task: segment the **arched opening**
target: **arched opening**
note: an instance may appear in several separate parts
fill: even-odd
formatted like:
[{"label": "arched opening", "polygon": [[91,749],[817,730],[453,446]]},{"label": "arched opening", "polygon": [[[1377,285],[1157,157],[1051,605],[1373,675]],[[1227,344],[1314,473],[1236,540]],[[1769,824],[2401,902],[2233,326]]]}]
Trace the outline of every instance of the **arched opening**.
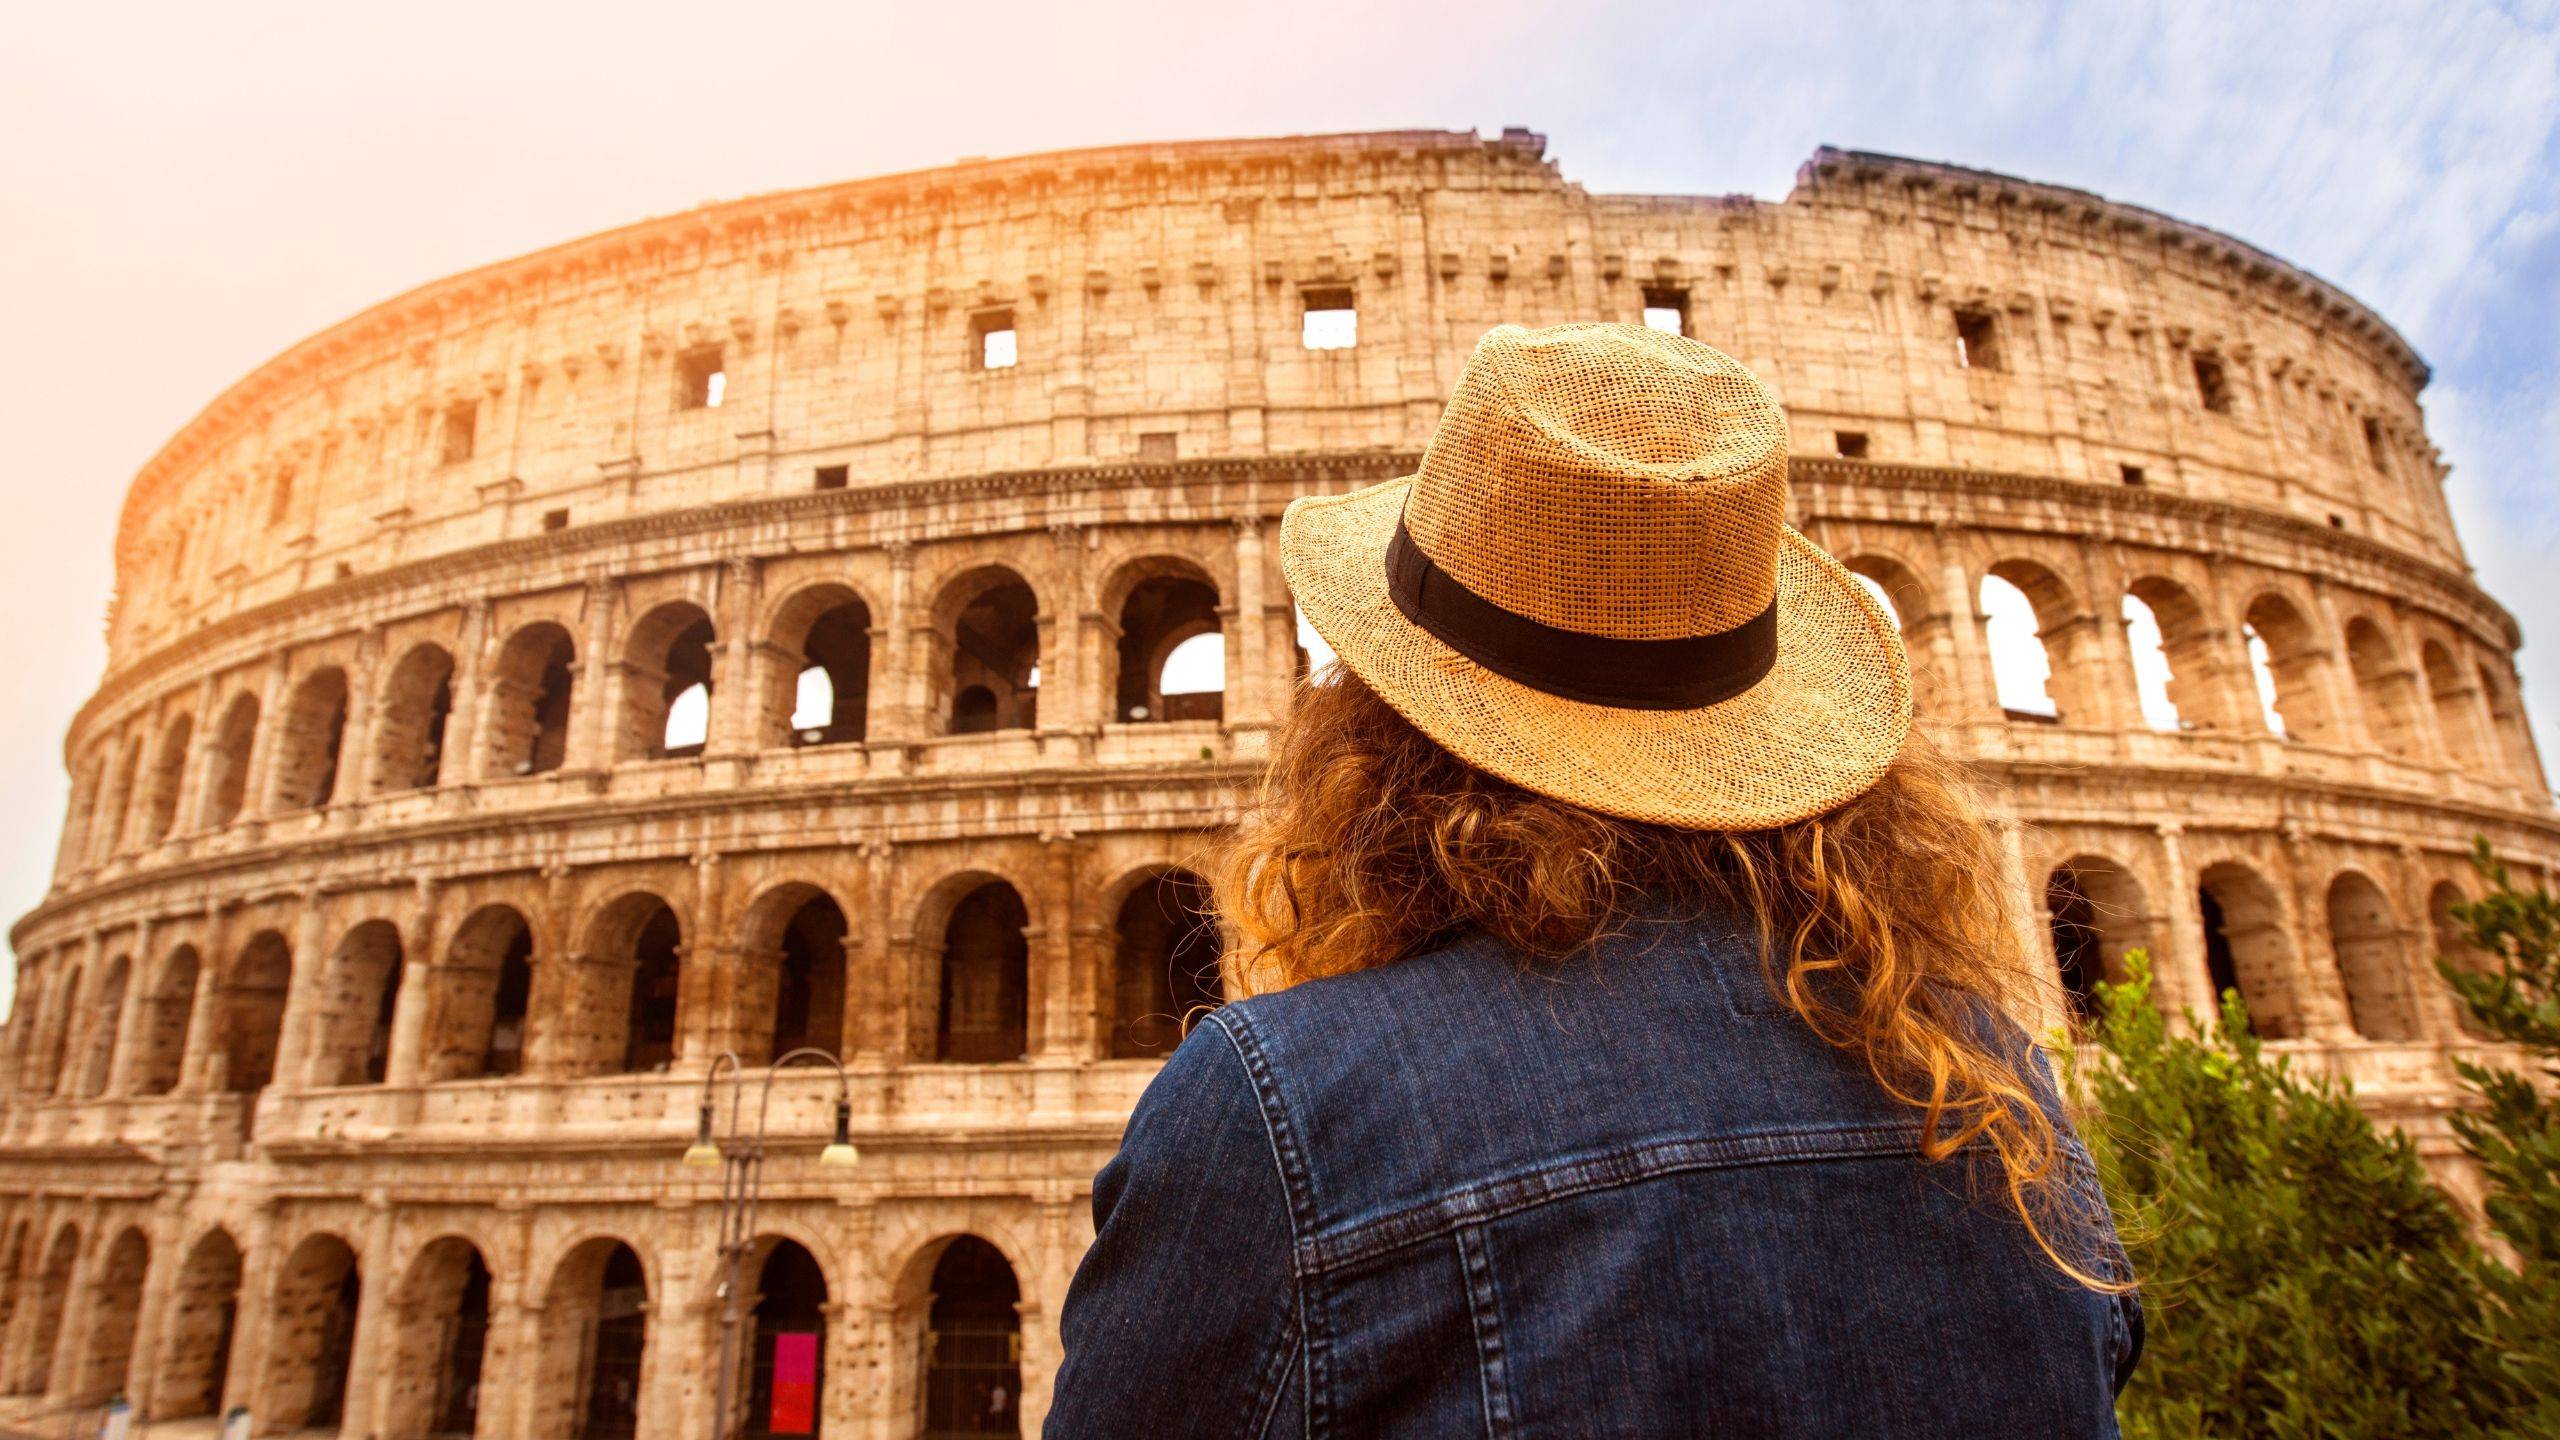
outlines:
[{"label": "arched opening", "polygon": [[337,1236],[319,1232],[306,1238],[292,1250],[277,1278],[266,1334],[264,1376],[258,1392],[258,1423],[262,1433],[308,1429],[335,1430],[342,1424],[360,1311],[362,1284],[359,1262],[351,1247]]},{"label": "arched opening", "polygon": [[536,1440],[633,1440],[639,1425],[649,1333],[650,1296],[646,1273],[635,1250],[618,1240],[598,1238],[580,1244],[561,1262],[551,1281],[541,1316],[542,1338],[534,1390],[537,1410]]},{"label": "arched opening", "polygon": [[280,934],[269,929],[254,936],[235,957],[221,991],[221,1023],[219,1032],[224,1076],[221,1088],[232,1093],[254,1094],[272,1082],[292,964],[290,949]]},{"label": "arched opening", "polygon": [[2439,735],[2451,763],[2483,779],[2490,757],[2478,724],[2479,696],[2443,642],[2431,639],[2421,647],[2422,668]]},{"label": "arched opening", "polygon": [[1302,684],[1327,684],[1333,676],[1338,657],[1330,645],[1313,627],[1302,610],[1292,604],[1294,642],[1294,676]]},{"label": "arched opening", "polygon": [[1110,1053],[1115,1058],[1162,1057],[1178,1046],[1194,1015],[1223,1001],[1219,972],[1222,943],[1206,883],[1187,871],[1172,871],[1143,880],[1122,902],[1116,918],[1113,981],[1114,1009]]},{"label": "arched opening", "polygon": [[69,1093],[72,1077],[67,1063],[71,1039],[80,1010],[83,975],[81,968],[75,965],[61,970],[54,984],[50,1023],[50,1037],[45,1046],[45,1059],[35,1078],[41,1093],[60,1094]]},{"label": "arched opening", "polygon": [[2155,731],[2174,733],[2186,727],[2182,713],[2171,692],[2175,673],[2167,654],[2162,626],[2154,608],[2139,595],[2129,592],[2123,597],[2121,611],[2129,649],[2138,704],[2148,727]]},{"label": "arched opening", "polygon": [[673,909],[659,903],[639,929],[631,945],[631,985],[625,1047],[620,1067],[625,1074],[665,1069],[675,1059],[681,983],[681,930]]},{"label": "arched opening", "polygon": [[367,920],[349,931],[329,960],[321,990],[312,1083],[325,1086],[347,1086],[382,1083],[389,1075],[394,1016],[403,975],[403,945],[397,928],[387,920]]},{"label": "arched opening", "polygon": [[1020,1060],[1027,1051],[1028,989],[1027,909],[1012,885],[995,880],[970,891],[954,908],[946,924],[941,975],[939,1025],[935,1059],[963,1064]]},{"label": "arched opening", "polygon": [[143,737],[136,735],[127,741],[107,785],[97,798],[96,814],[92,821],[93,855],[102,860],[123,852],[137,833],[129,825],[131,803],[140,775],[144,746]]},{"label": "arched opening", "polygon": [[991,1243],[965,1234],[949,1242],[934,1269],[926,1342],[924,1440],[956,1440],[1019,1435],[1020,1347],[1019,1287],[1012,1267]]},{"label": "arched opening", "polygon": [[2246,636],[2254,640],[2251,663],[2258,680],[2270,732],[2306,744],[2337,746],[2340,742],[2337,721],[2328,704],[2324,677],[2330,654],[2299,610],[2282,596],[2270,593],[2259,596],[2246,611]]},{"label": "arched opening", "polygon": [[473,1436],[478,1428],[483,1370],[489,1329],[491,1274],[479,1250],[467,1240],[447,1235],[422,1249],[394,1296],[393,1317],[397,1329],[391,1361],[383,1373],[390,1413],[387,1432],[391,1440],[433,1440]]},{"label": "arched opening", "polygon": [[752,1313],[753,1325],[745,1399],[744,1434],[752,1439],[822,1435],[828,1289],[819,1264],[804,1247],[788,1239],[773,1242],[761,1266]]},{"label": "arched opening", "polygon": [[153,1421],[223,1414],[238,1314],[243,1255],[229,1233],[216,1227],[197,1239],[178,1275],[159,1348],[160,1378],[153,1391]]},{"label": "arched opening", "polygon": [[133,1346],[149,1264],[149,1243],[141,1229],[129,1226],[116,1237],[99,1262],[89,1288],[89,1303],[76,1343],[80,1359],[62,1398],[72,1405],[95,1405],[128,1391]]},{"label": "arched opening", "polygon": [[344,671],[332,665],[313,672],[296,684],[287,701],[276,743],[271,808],[282,811],[324,807],[336,794],[347,711],[348,687]]},{"label": "arched opening", "polygon": [[766,701],[768,743],[808,746],[858,742],[866,739],[872,620],[868,606],[847,587],[825,584],[800,593],[781,609],[773,627],[772,644],[783,660],[773,670],[773,692]]},{"label": "arched opening", "polygon": [[131,966],[129,957],[118,956],[111,960],[89,1005],[92,1021],[88,1051],[79,1079],[77,1094],[84,1096],[105,1095],[111,1078],[120,1035],[125,993]]},{"label": "arched opening", "polygon": [[2412,675],[2402,664],[2388,636],[2370,618],[2359,616],[2346,625],[2346,641],[2349,663],[2372,742],[2382,753],[2414,759],[2426,754],[2420,738]]},{"label": "arched opening", "polygon": [[447,728],[453,705],[452,678],[455,664],[447,651],[435,644],[418,644],[405,653],[392,670],[384,689],[376,722],[375,793],[384,793],[433,788],[440,782]]},{"label": "arched opening", "polygon": [[142,838],[148,843],[157,843],[169,835],[174,826],[183,785],[186,764],[193,737],[193,717],[182,714],[168,723],[155,750],[142,807]]},{"label": "arched opening", "polygon": [[2089,630],[2062,581],[2051,571],[2030,562],[2012,561],[1997,565],[1983,577],[1978,596],[1999,704],[2010,720],[2057,723],[2076,715],[2085,721],[2090,708],[2075,691],[2080,648],[2087,643]]},{"label": "arched opening", "polygon": [[2407,977],[2407,964],[2398,924],[2385,894],[2373,880],[2357,871],[2344,871],[2334,878],[2327,892],[2327,922],[2354,1029],[2365,1038],[2380,1041],[2401,1041],[2419,1038],[2420,1030]]},{"label": "arched opening", "polygon": [[2304,1032],[2293,980],[2294,954],[2281,903],[2274,888],[2258,874],[2237,863],[2225,862],[2206,868],[2199,880],[2199,907],[2203,923],[2208,970],[2217,993],[2237,989],[2246,1006],[2253,1031],[2267,1039],[2296,1039]]},{"label": "arched opening", "polygon": [[617,755],[623,758],[660,759],[700,755],[706,740],[712,681],[712,650],[716,637],[712,620],[698,605],[673,601],[653,609],[633,626],[624,653],[622,710]]},{"label": "arched opening", "polygon": [[845,998],[847,920],[835,900],[822,894],[812,894],[793,909],[781,928],[767,1060],[806,1046],[834,1053],[840,1052]]},{"label": "arched opening", "polygon": [[2128,601],[2138,603],[2148,622],[2138,621],[2133,603],[2125,611],[2128,638],[2134,659],[2137,685],[2146,719],[2157,730],[2224,730],[2237,727],[2241,715],[2229,693],[2229,666],[2224,657],[2228,632],[2217,628],[2194,593],[2179,583],[2156,577],[2136,579],[2128,589]]},{"label": "arched opening", "polygon": [[2098,1017],[2097,987],[2101,982],[2121,983],[2125,977],[2124,958],[2129,951],[2150,947],[2151,917],[2140,884],[2126,867],[2105,857],[2085,855],[2069,859],[2049,873],[2046,891],[2049,932],[2065,997],[2075,1024],[2085,1024]]},{"label": "arched opening", "polygon": [[1036,727],[1039,682],[1039,630],[1037,600],[1027,582],[999,567],[982,571],[953,587],[953,595],[968,598],[945,607],[950,619],[950,661],[944,683],[950,699],[948,733],[964,734]]},{"label": "arched opening", "polygon": [[254,695],[245,693],[235,696],[224,711],[206,753],[204,826],[212,828],[229,824],[241,814],[245,804],[248,773],[259,717],[259,701]]},{"label": "arched opening", "polygon": [[[1218,720],[1223,714],[1223,649],[1216,588],[1194,574],[1169,573],[1150,576],[1131,587],[1120,611],[1114,720],[1127,723],[1160,720]],[[1194,652],[1177,674],[1170,662],[1187,646]],[[1183,690],[1168,689],[1168,677]],[[1195,653],[1205,647],[1210,656]]]},{"label": "arched opening", "polygon": [[174,1092],[183,1077],[183,1063],[192,1022],[201,964],[193,946],[181,945],[163,962],[157,980],[146,997],[140,1016],[141,1029],[133,1041],[137,1047],[133,1069],[136,1092],[143,1095],[159,1095]]},{"label": "arched opening", "polygon": [[[2477,975],[2495,968],[2495,958],[2472,945],[2467,930],[2454,909],[2467,899],[2460,886],[2451,880],[2438,882],[2428,894],[2428,914],[2435,955],[2464,971]],[[2472,1038],[2489,1039],[2497,1038],[2459,998],[2453,1004],[2458,1025]]]},{"label": "arched opening", "polygon": [[2485,664],[2477,668],[2482,691],[2487,702],[2493,730],[2505,751],[2506,777],[2511,783],[2531,789],[2543,784],[2533,741],[2513,676],[2502,677]]},{"label": "arched opening", "polygon": [[532,930],[519,911],[499,903],[477,909],[458,927],[448,948],[445,964],[431,972],[435,987],[426,1030],[426,1055],[421,1075],[428,1083],[519,1074],[522,1069],[532,982]]},{"label": "arched opening", "polygon": [[57,1231],[38,1273],[33,1293],[32,1344],[20,1387],[22,1393],[46,1394],[52,1390],[54,1361],[63,1334],[62,1325],[67,1299],[71,1292],[81,1237],[76,1226],[66,1225]]},{"label": "arched opening", "polygon": [[482,777],[494,779],[545,773],[559,769],[565,762],[576,679],[577,645],[564,626],[546,621],[524,626],[507,639],[489,673]]},{"label": "arched opening", "polygon": [[558,1064],[565,1074],[648,1073],[672,1064],[678,1035],[683,944],[681,925],[673,909],[655,894],[633,891],[604,906],[589,926],[580,959],[563,970],[560,1003],[545,999],[545,1012],[533,1022],[542,1027],[557,1025]]}]

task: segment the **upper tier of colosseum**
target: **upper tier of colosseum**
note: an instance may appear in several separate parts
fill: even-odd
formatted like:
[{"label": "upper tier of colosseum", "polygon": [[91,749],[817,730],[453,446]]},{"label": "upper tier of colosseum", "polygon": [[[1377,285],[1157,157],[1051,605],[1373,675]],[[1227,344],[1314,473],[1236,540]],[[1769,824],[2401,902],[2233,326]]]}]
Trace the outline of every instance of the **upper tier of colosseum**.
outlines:
[{"label": "upper tier of colosseum", "polygon": [[[1823,148],[1783,199],[1593,195],[1564,179],[1535,132],[1426,131],[1119,147],[991,161],[724,202],[599,234],[421,286],[303,341],[229,388],[143,466],[120,521],[108,684],[176,641],[244,611],[548,532],[837,484],[850,488],[1035,469],[1420,448],[1467,348],[1492,323],[1636,317],[1649,300],[1686,307],[1688,328],[1751,364],[1790,407],[1798,449],[1832,455],[1835,432],[1854,431],[1875,460],[2151,487],[2288,513],[2365,537],[2458,576],[2463,566],[2416,399],[2427,369],[2396,331],[2335,287],[2235,239],[2090,193],[1962,168]],[[1356,310],[1357,346],[1310,350],[1300,334],[1311,293]],[[985,335],[1010,326],[1017,363],[986,368]],[[1998,350],[1993,364],[1957,363],[1966,326]]]}]

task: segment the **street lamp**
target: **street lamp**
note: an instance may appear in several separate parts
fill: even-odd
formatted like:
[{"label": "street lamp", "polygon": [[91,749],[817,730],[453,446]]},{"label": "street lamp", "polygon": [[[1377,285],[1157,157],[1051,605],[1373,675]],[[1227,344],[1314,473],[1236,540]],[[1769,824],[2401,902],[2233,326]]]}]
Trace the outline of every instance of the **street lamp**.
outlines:
[{"label": "street lamp", "polygon": [[[745,1067],[734,1052],[722,1052],[705,1077],[694,1139],[680,1161],[689,1168],[723,1168],[719,1254],[724,1272],[718,1295],[721,1305],[721,1343],[713,1440],[727,1440],[736,1433],[731,1412],[739,1330],[742,1322],[743,1266],[755,1238],[765,1140],[773,1079],[785,1068],[803,1061],[833,1067],[838,1081],[832,1140],[819,1152],[818,1165],[830,1169],[846,1169],[858,1164],[859,1152],[850,1140],[849,1077],[840,1059],[822,1049],[803,1046],[775,1059],[764,1075],[753,1134],[741,1129]],[[726,1137],[714,1138],[717,1084],[724,1073],[729,1077],[731,1103]]]}]

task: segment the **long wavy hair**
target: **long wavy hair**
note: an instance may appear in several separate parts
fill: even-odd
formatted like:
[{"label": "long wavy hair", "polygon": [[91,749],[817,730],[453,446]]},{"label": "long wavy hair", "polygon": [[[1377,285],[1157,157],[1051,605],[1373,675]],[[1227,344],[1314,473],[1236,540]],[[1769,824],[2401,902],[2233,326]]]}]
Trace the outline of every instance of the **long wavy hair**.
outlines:
[{"label": "long wavy hair", "polygon": [[1757,929],[1768,984],[1825,1041],[1857,1058],[1889,1096],[1917,1111],[1922,1153],[1931,1161],[1988,1153],[2007,1201],[2057,1268],[2096,1290],[2124,1286],[2094,1272],[2086,1201],[2066,1182],[2061,1138],[2023,1065],[2041,1064],[2028,1049],[2004,1052],[1981,1022],[1984,1003],[2022,1021],[2034,1012],[2034,984],[1999,886],[2000,851],[1966,771],[1916,732],[1882,780],[1822,816],[1756,832],[1694,831],[1620,819],[1523,789],[1459,760],[1425,736],[1343,666],[1301,688],[1253,809],[1215,868],[1216,903],[1235,940],[1224,962],[1233,995],[1247,996],[1398,961],[1470,930],[1491,934],[1533,961],[1561,959],[1619,928],[1644,898],[1743,916]]}]

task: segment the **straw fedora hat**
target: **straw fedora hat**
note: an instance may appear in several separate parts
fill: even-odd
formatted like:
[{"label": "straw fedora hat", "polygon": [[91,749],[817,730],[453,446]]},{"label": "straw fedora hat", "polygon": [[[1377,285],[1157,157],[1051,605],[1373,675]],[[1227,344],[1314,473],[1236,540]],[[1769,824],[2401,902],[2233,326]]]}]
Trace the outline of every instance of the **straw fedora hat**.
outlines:
[{"label": "straw fedora hat", "polygon": [[1900,751],[1912,716],[1908,665],[1895,623],[1843,566],[1787,524],[1786,418],[1770,392],[1743,365],[1708,345],[1635,325],[1495,327],[1474,348],[1416,474],[1343,495],[1297,499],[1282,520],[1282,566],[1303,613],[1341,661],[1416,726],[1459,758],[1525,788],[1614,816],[1695,829],[1758,830],[1821,814],[1873,785]]}]

